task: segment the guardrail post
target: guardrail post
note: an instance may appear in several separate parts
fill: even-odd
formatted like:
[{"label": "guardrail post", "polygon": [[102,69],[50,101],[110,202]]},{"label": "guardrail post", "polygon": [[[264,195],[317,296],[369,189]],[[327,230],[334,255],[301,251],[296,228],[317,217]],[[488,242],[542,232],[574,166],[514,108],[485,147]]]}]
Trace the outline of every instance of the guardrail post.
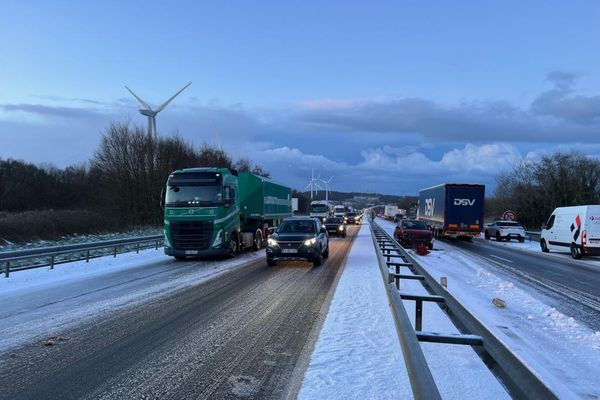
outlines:
[{"label": "guardrail post", "polygon": [[115,246],[114,249],[114,253],[113,257],[116,258],[117,252],[117,246]]},{"label": "guardrail post", "polygon": [[50,269],[54,269],[55,257],[54,255],[51,256]]},{"label": "guardrail post", "polygon": [[86,255],[86,263],[89,263],[90,254],[90,250],[87,250]]},{"label": "guardrail post", "polygon": [[156,241],[155,250],[158,250],[158,246],[159,242],[158,240]]},{"label": "guardrail post", "polygon": [[415,330],[418,331],[422,331],[422,301],[420,300],[416,300],[415,305]]},{"label": "guardrail post", "polygon": [[137,245],[136,252],[136,254],[139,254],[140,246],[139,242]]},{"label": "guardrail post", "polygon": [[9,278],[10,268],[10,261],[7,261],[5,267],[5,278]]},{"label": "guardrail post", "polygon": [[[400,290],[400,278],[399,276],[395,276],[396,282],[396,289]],[[396,264],[395,269],[396,274],[399,274],[400,272],[400,266]]]}]

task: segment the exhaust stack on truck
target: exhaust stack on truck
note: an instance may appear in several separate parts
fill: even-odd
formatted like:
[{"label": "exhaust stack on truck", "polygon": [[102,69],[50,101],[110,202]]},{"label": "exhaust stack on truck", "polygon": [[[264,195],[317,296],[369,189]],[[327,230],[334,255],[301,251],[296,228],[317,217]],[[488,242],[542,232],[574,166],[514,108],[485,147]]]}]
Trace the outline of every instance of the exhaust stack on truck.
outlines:
[{"label": "exhaust stack on truck", "polygon": [[419,193],[418,219],[425,222],[433,231],[436,238],[442,236],[464,238],[470,240],[475,236],[479,235],[483,229],[484,213],[485,185],[477,184],[443,184],[422,190]]},{"label": "exhaust stack on truck", "polygon": [[226,168],[189,168],[175,171],[169,175],[163,198],[164,216],[165,254],[181,259],[190,256],[234,255],[241,250],[248,248],[259,249],[266,243],[269,227],[277,226],[281,220],[292,215],[291,189],[259,176]]}]

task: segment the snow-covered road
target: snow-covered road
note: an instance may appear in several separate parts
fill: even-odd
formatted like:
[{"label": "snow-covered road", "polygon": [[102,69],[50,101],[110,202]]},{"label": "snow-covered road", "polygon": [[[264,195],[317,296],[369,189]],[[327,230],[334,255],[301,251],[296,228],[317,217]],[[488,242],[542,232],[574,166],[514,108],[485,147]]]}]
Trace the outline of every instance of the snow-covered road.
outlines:
[{"label": "snow-covered road", "polygon": [[[443,241],[436,241],[433,252],[426,256],[414,256],[436,280],[443,276],[448,278],[448,290],[545,381],[547,385],[562,398],[600,398],[600,388],[597,383],[600,376],[600,332],[595,332],[570,316],[565,315],[548,305],[550,299],[542,293],[532,292],[531,286],[524,284],[517,279],[509,280],[497,274],[494,268],[480,258]],[[507,308],[498,308],[491,303],[495,296],[507,302]],[[378,220],[379,224],[391,234],[395,225],[386,221]]]}]

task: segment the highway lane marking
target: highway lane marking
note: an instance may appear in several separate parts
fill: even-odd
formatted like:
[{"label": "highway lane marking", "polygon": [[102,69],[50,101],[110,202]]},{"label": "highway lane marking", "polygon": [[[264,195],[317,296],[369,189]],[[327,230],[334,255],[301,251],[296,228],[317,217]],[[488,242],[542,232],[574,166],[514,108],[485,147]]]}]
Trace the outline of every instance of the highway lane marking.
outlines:
[{"label": "highway lane marking", "polygon": [[514,262],[510,260],[502,257],[491,254],[488,255],[497,259],[499,259],[506,262],[512,263]]}]

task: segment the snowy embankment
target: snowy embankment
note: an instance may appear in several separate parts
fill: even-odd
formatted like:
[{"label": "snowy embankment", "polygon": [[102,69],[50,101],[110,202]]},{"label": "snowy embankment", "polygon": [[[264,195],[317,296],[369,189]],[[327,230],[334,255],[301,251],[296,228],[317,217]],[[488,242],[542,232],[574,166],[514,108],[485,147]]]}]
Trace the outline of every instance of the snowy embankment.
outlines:
[{"label": "snowy embankment", "polygon": [[[351,250],[330,305],[329,310],[313,352],[299,395],[299,399],[396,399],[412,398],[412,393],[381,275],[368,225],[363,224]],[[446,399],[497,399],[508,398],[507,394],[479,359],[470,347],[424,343],[422,347],[442,396]],[[424,326],[426,330],[453,333],[457,332],[436,305],[424,304]],[[404,302],[409,315],[414,317],[414,305]],[[406,285],[404,289],[419,293],[419,288]]]},{"label": "snowy embankment", "polygon": [[[600,376],[600,332],[593,332],[570,317],[562,314],[543,302],[545,295],[536,293],[534,297],[527,292],[532,289],[525,285],[521,286],[518,281],[508,281],[495,274],[493,268],[479,259],[442,241],[436,241],[434,246],[436,250],[425,256],[418,256],[411,252],[421,265],[434,277],[439,280],[444,275],[448,280],[448,290],[536,373],[560,398],[600,398],[600,388],[597,381]],[[498,308],[491,303],[495,296],[507,302],[506,308]],[[501,242],[497,245],[518,246],[524,250],[533,250],[533,246],[516,243],[505,243]],[[379,224],[391,234],[395,225],[378,219]],[[425,329],[430,330],[425,323]]]},{"label": "snowy embankment", "polygon": [[102,317],[108,316],[118,310],[136,306],[142,303],[156,300],[173,292],[205,281],[239,266],[265,257],[263,252],[248,253],[231,260],[217,261],[190,260],[179,262],[163,254],[160,248],[120,255],[115,258],[108,256],[93,259],[88,263],[81,261],[56,266],[54,270],[40,268],[12,273],[9,278],[0,277],[0,291],[3,305],[0,309],[0,352],[5,352],[17,346],[33,341],[59,335],[69,328]]}]

